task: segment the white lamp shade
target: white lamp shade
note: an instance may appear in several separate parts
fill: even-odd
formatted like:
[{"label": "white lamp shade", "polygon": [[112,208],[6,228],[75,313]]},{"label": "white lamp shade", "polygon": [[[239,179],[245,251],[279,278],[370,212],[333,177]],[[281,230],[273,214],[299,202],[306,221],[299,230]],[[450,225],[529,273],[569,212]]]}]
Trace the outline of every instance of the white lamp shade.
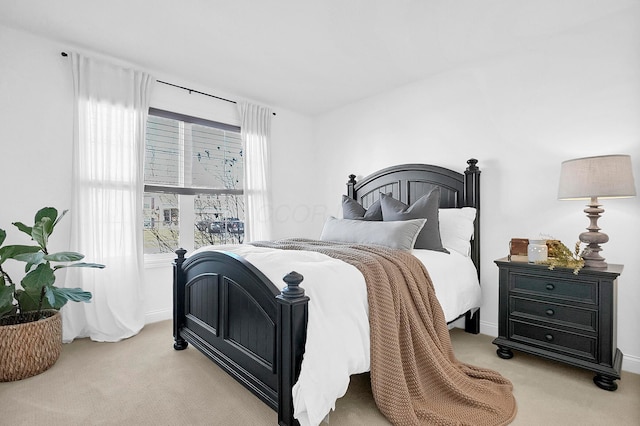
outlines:
[{"label": "white lamp shade", "polygon": [[593,197],[602,198],[620,198],[636,196],[636,193],[630,155],[608,155],[601,156],[581,158],[564,161],[561,166],[560,181],[558,195],[558,199],[589,199]]}]

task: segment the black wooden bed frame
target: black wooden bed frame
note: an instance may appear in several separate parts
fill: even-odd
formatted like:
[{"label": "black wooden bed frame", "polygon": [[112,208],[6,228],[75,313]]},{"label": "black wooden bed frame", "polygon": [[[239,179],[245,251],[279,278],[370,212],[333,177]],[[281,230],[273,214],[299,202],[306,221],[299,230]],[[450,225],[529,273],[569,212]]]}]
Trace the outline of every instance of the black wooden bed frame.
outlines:
[{"label": "black wooden bed frame", "polygon": [[[287,286],[281,291],[259,270],[240,256],[227,252],[202,252],[185,259],[186,250],[176,250],[178,256],[174,263],[173,289],[174,293],[173,322],[174,348],[181,351],[191,344],[223,369],[277,412],[279,425],[299,424],[293,416],[292,388],[298,377],[305,347],[309,299],[299,285],[304,277],[294,271],[283,278]],[[419,164],[408,164],[386,168],[370,175],[357,182],[354,175],[350,175],[347,185],[347,195],[367,207],[377,200],[381,192],[388,193],[407,204],[412,203],[435,187],[441,187],[440,208],[476,207],[477,212],[470,254],[480,276],[480,172],[475,159],[470,159],[463,174],[438,166]],[[465,331],[479,333],[479,311],[465,313]]]}]

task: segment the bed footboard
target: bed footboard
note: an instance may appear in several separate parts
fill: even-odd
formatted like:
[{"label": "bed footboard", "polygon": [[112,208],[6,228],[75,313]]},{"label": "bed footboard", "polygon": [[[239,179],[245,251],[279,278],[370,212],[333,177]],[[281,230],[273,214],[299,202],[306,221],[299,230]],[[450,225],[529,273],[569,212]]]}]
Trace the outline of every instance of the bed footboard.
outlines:
[{"label": "bed footboard", "polygon": [[293,417],[292,388],[299,374],[305,345],[308,308],[308,299],[299,285],[304,277],[294,271],[283,278],[287,286],[281,291],[259,270],[242,258],[232,253],[215,251],[201,252],[185,260],[186,250],[179,249],[174,264],[174,317],[173,330],[176,350],[182,350],[191,344],[223,369],[277,412],[279,425],[292,425],[298,423]]}]

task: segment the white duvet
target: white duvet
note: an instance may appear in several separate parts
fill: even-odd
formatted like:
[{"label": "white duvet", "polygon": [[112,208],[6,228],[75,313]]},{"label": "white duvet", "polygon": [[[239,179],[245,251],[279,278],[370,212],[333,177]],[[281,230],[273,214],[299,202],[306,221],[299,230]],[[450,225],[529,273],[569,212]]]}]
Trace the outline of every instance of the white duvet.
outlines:
[{"label": "white duvet", "polygon": [[[351,375],[370,371],[370,351],[367,297],[365,279],[355,267],[317,252],[270,249],[245,245],[229,245],[204,248],[195,252],[212,249],[233,252],[243,257],[263,272],[276,286],[285,287],[281,277],[294,270],[302,274],[304,279],[301,285],[310,299],[306,347],[299,378],[293,389],[294,415],[302,425],[318,425],[335,407],[335,401],[346,393]],[[466,311],[480,306],[481,300],[480,289],[475,268],[471,259],[451,250],[450,254],[426,250],[414,250],[413,254],[420,259],[427,268],[433,282],[437,296],[448,322],[453,320]]]}]

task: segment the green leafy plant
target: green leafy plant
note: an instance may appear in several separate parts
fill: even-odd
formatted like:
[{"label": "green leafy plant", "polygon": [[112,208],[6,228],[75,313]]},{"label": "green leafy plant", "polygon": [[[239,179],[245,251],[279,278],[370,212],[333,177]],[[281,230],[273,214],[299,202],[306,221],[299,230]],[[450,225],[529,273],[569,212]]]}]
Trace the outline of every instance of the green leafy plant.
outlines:
[{"label": "green leafy plant", "polygon": [[[105,268],[103,264],[80,262],[85,256],[75,252],[63,252],[49,253],[48,246],[49,238],[62,217],[66,214],[67,210],[63,211],[58,217],[57,209],[50,207],[45,207],[36,213],[33,227],[20,222],[13,223],[19,230],[30,236],[37,245],[3,245],[7,236],[6,231],[0,228],[0,318],[3,324],[9,323],[13,324],[27,322],[33,317],[39,319],[43,310],[53,309],[58,310],[69,301],[82,302],[90,301],[92,294],[79,288],[60,288],[55,286],[56,277],[55,272],[63,268],[76,267]],[[3,263],[10,259],[25,262],[25,274],[18,286],[3,267]],[[38,312],[35,316],[26,314],[34,311]]]},{"label": "green leafy plant", "polygon": [[584,266],[584,261],[583,256],[590,250],[586,249],[581,250],[581,242],[576,243],[573,252],[559,240],[547,240],[548,252],[548,259],[539,263],[547,264],[551,270],[557,267],[573,268],[573,273],[577,275]]}]

